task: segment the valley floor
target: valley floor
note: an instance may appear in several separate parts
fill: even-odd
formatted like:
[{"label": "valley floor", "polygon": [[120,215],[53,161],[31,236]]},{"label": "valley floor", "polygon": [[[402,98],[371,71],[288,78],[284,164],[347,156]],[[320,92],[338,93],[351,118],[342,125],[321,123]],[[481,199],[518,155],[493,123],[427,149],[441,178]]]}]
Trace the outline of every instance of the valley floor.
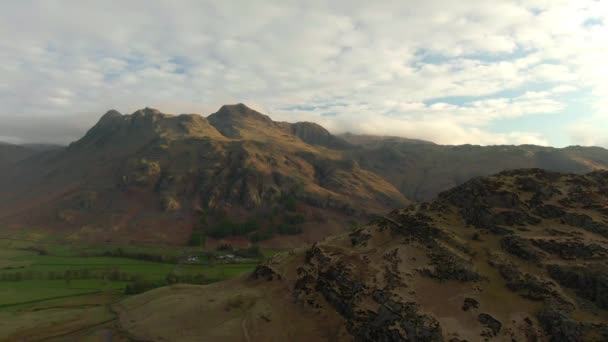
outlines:
[{"label": "valley floor", "polygon": [[[261,259],[238,259],[227,261],[218,261],[200,248],[188,247],[144,246],[116,246],[55,243],[26,239],[0,238],[0,341],[129,341],[134,340],[117,325],[117,315],[113,308],[114,304],[129,297],[124,293],[139,293],[157,287],[173,283],[184,283],[207,284],[231,278],[253,270]],[[274,251],[263,251],[270,254]]]}]

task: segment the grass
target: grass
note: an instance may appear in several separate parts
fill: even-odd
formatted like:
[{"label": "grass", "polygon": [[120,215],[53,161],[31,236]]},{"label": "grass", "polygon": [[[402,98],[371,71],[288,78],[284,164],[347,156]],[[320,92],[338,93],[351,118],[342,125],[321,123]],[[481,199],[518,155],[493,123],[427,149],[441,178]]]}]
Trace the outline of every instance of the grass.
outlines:
[{"label": "grass", "polygon": [[[169,274],[186,275],[202,275],[211,282],[227,279],[253,270],[258,263],[254,261],[241,263],[192,264],[163,263],[119,257],[97,256],[81,256],[85,255],[99,255],[118,246],[77,246],[35,242],[26,240],[18,240],[0,239],[0,308],[49,299],[110,291],[122,291],[131,279],[142,279],[157,284],[163,284]],[[125,252],[136,253],[163,253],[163,255],[180,256],[197,251],[201,248],[145,246],[120,246]],[[43,255],[31,250],[23,250],[34,246],[46,250],[48,254]],[[124,278],[110,280],[108,275],[111,271],[124,275]],[[276,251],[265,251],[265,255],[271,255]]]},{"label": "grass", "polygon": [[57,256],[71,257],[80,256],[91,256],[100,255],[106,252],[115,250],[119,248],[128,253],[142,253],[158,255],[177,256],[199,252],[201,251],[201,247],[181,246],[153,245],[133,245],[111,244],[93,244],[84,242],[80,243],[72,243],[54,242],[46,238],[33,237],[29,236],[6,238],[0,237],[0,257],[3,250],[17,250],[21,248],[37,247],[41,247],[48,251],[50,255]]},{"label": "grass", "polygon": [[74,280],[68,285],[62,280],[27,280],[29,281],[9,282],[0,282],[0,308],[5,308],[20,304],[24,304],[35,303],[44,300],[69,297],[79,295],[97,293],[101,291],[116,288],[124,287],[125,283],[121,283],[117,282],[104,284],[93,280]]},{"label": "grass", "polygon": [[[205,258],[200,258],[200,263],[158,262],[121,257],[103,256],[104,253],[115,251],[119,248],[124,252],[131,255],[141,254],[169,256],[173,261],[187,255],[200,255],[201,247],[148,246],[118,245],[114,246],[86,244],[62,244],[26,237],[19,239],[0,239],[0,336],[8,336],[18,340],[26,336],[60,336],[95,327],[115,318],[107,306],[125,298],[124,288],[135,279],[143,280],[161,286],[166,283],[168,274],[180,276],[202,276],[210,283],[234,277],[253,270],[258,262],[254,260],[238,263],[214,263]],[[272,255],[279,250],[262,250],[264,258]],[[111,277],[112,272],[121,276]]]}]

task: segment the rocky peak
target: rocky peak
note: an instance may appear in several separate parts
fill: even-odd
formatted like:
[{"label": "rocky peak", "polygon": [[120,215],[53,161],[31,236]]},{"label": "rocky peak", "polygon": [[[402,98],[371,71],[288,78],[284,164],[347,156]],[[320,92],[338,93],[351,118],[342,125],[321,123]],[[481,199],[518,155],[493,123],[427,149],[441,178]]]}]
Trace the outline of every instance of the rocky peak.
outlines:
[{"label": "rocky peak", "polygon": [[102,116],[98,123],[90,129],[82,139],[70,145],[72,150],[87,147],[93,148],[110,147],[128,151],[127,145],[135,148],[143,146],[160,137],[171,140],[187,137],[201,137],[206,136],[222,138],[218,131],[210,125],[204,117],[194,114],[185,114],[179,115],[165,114],[156,109],[147,107],[138,110],[129,115],[123,115],[115,110],[111,110]]},{"label": "rocky peak", "polygon": [[212,114],[207,117],[209,123],[225,136],[232,138],[237,138],[241,137],[240,129],[253,126],[260,124],[266,126],[274,126],[274,122],[271,118],[252,109],[241,103],[237,104],[231,105],[225,105],[220,108],[218,112]]},{"label": "rocky peak", "polygon": [[340,138],[333,135],[323,127],[313,122],[299,122],[291,125],[291,133],[297,136],[305,142],[314,145],[320,145],[335,148],[342,148],[350,146],[347,142]]},{"label": "rocky peak", "polygon": [[136,111],[131,115],[135,117],[140,116],[147,116],[162,115],[162,113],[158,110],[153,108],[147,107],[143,108],[145,109],[141,109]]},{"label": "rocky peak", "polygon": [[118,118],[120,118],[123,116],[119,111],[112,109],[108,111],[100,118],[100,119],[98,124],[107,124],[112,122]]},{"label": "rocky peak", "polygon": [[219,110],[219,111],[209,116],[209,119],[213,118],[215,122],[216,121],[233,121],[245,119],[250,119],[259,120],[270,124],[273,122],[271,118],[248,107],[242,103],[230,105],[223,105]]}]

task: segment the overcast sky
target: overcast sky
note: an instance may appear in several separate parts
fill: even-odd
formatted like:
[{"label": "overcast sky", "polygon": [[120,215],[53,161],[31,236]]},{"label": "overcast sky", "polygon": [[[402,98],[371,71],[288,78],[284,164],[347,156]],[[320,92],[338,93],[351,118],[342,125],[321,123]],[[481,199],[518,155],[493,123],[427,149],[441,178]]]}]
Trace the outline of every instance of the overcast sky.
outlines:
[{"label": "overcast sky", "polygon": [[0,141],[68,142],[78,138],[111,107],[127,114],[147,106],[169,113],[214,113],[222,104],[242,102],[271,116],[274,120],[318,122],[334,133],[346,131],[420,138],[446,144],[487,144],[598,145],[608,147],[608,0],[523,0],[519,1],[479,0],[370,1],[366,0],[299,1],[92,1],[80,0],[34,1],[0,1]]}]

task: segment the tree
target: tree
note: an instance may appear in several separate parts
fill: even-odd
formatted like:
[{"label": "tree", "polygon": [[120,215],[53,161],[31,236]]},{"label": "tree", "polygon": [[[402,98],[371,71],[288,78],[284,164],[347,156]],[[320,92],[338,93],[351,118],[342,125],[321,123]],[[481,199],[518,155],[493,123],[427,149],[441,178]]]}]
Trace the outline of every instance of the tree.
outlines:
[{"label": "tree", "polygon": [[296,200],[294,196],[293,195],[289,195],[285,200],[285,209],[288,211],[292,212],[296,211]]}]

